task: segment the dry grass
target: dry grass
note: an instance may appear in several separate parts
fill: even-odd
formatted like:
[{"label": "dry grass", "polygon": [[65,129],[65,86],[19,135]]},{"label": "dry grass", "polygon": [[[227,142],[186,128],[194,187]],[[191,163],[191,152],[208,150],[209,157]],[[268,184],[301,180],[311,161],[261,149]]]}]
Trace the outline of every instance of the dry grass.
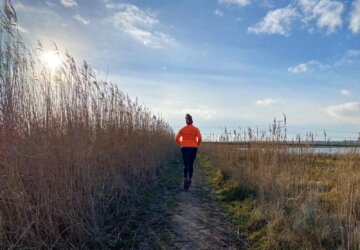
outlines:
[{"label": "dry grass", "polygon": [[[217,143],[204,143],[202,150],[209,158],[215,170],[213,179],[221,188],[217,191],[220,198],[228,204],[230,213],[236,216],[236,210],[248,208],[238,215],[239,225],[249,232],[250,245],[255,249],[360,249],[360,155],[350,153],[342,155],[318,155],[311,153],[311,148],[302,144],[302,153],[292,152],[290,146],[280,143],[286,138],[284,121],[279,123],[275,121],[273,125],[274,129],[264,133],[261,142],[250,139],[250,135],[242,136],[241,144]],[[244,215],[251,209],[251,216]],[[250,207],[246,204],[257,204]]]},{"label": "dry grass", "polygon": [[110,245],[123,241],[129,219],[128,206],[138,199],[139,192],[153,185],[159,168],[174,148],[173,133],[168,124],[137,102],[133,102],[116,85],[96,80],[94,73],[85,61],[79,69],[69,52],[62,54],[54,44],[54,50],[65,59],[60,68],[51,70],[42,61],[43,48],[40,42],[36,49],[27,49],[18,33],[16,15],[10,1],[6,0],[1,11],[0,38],[0,245],[4,247],[65,248],[102,247],[103,238]]}]

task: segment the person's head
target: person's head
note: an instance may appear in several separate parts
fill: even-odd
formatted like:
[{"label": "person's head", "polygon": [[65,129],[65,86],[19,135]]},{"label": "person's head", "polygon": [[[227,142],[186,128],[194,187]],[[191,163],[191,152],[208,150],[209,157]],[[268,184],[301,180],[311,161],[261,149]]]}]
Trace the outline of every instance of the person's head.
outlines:
[{"label": "person's head", "polygon": [[193,123],[192,116],[190,114],[186,114],[185,118],[187,126],[188,125],[194,124]]}]

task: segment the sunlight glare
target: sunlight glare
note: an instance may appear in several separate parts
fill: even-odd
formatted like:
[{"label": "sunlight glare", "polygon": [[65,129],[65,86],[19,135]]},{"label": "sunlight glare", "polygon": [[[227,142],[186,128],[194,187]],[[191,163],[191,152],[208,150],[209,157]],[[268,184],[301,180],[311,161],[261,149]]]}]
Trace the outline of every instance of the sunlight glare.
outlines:
[{"label": "sunlight glare", "polygon": [[45,65],[51,69],[51,70],[55,70],[56,69],[61,65],[62,61],[61,57],[57,53],[53,51],[49,51],[49,52],[44,53],[44,61]]}]

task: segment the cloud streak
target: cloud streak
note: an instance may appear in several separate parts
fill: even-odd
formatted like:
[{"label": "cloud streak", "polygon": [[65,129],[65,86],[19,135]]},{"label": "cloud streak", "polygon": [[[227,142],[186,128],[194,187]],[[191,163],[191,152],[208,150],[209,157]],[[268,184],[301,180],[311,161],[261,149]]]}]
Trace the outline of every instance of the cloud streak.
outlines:
[{"label": "cloud streak", "polygon": [[85,18],[84,18],[78,14],[72,17],[74,18],[74,19],[85,25],[88,25],[90,22],[90,20],[89,20]]},{"label": "cloud streak", "polygon": [[62,5],[68,8],[71,7],[69,8],[77,6],[77,2],[74,0],[62,0],[60,1]]},{"label": "cloud streak", "polygon": [[115,4],[110,3],[106,4],[107,9],[116,10],[116,13],[107,20],[114,25],[113,26],[129,35],[146,46],[152,48],[158,49],[163,47],[168,44],[174,43],[175,41],[172,37],[166,34],[156,30],[156,28],[160,25],[160,21],[156,17],[154,13],[148,10],[142,10],[136,6],[131,4]]},{"label": "cloud streak", "polygon": [[201,119],[208,120],[213,119],[215,116],[217,112],[213,109],[212,109],[205,105],[198,105],[197,108],[193,109],[186,109],[182,110],[183,115],[184,114],[189,113],[193,115],[194,114]]},{"label": "cloud streak", "polygon": [[271,98],[267,98],[269,99],[260,100],[256,101],[256,105],[261,106],[270,106],[275,104],[278,103],[277,101]]},{"label": "cloud streak", "polygon": [[350,23],[349,28],[352,32],[352,33],[356,34],[360,33],[360,0],[356,0],[354,1],[353,2],[353,8],[350,15]]},{"label": "cloud streak", "polygon": [[323,69],[328,67],[315,60],[311,60],[311,61],[305,63],[301,63],[295,66],[291,67],[288,68],[288,71],[295,74],[299,74],[303,73],[312,72],[318,69]]},{"label": "cloud streak", "polygon": [[295,74],[307,73],[308,72],[313,72],[317,70],[322,70],[330,68],[339,67],[340,67],[346,64],[350,64],[359,63],[360,61],[360,50],[347,50],[342,57],[334,62],[327,64],[322,63],[318,61],[314,60],[309,61],[305,63],[301,63],[295,66],[290,67],[289,66],[288,71]]},{"label": "cloud streak", "polygon": [[[311,23],[313,20],[316,22],[316,26],[320,29],[326,29],[328,33],[332,33],[336,31],[336,29],[341,27],[343,22],[342,18],[342,14],[345,8],[343,3],[341,1],[327,0],[300,0],[299,5],[302,10],[303,14],[302,21],[308,26],[311,26]],[[308,31],[312,31],[312,28],[310,27]]]},{"label": "cloud streak", "polygon": [[348,50],[341,59],[340,59],[336,62],[334,66],[341,66],[345,64],[351,64],[355,62],[359,62],[360,60],[360,50]]},{"label": "cloud streak", "polygon": [[248,30],[249,33],[259,34],[263,33],[268,34],[277,34],[287,36],[289,35],[291,25],[296,19],[298,15],[296,10],[289,6],[288,7],[274,10],[273,11],[269,11],[262,21],[259,22],[253,26],[249,27]]},{"label": "cloud streak", "polygon": [[337,105],[329,106],[326,109],[326,113],[332,117],[337,119],[339,120],[343,120],[353,122],[360,122],[360,103],[358,102],[350,102],[346,103]]},{"label": "cloud streak", "polygon": [[245,6],[250,4],[250,0],[218,0],[218,4],[223,5],[234,5],[241,6],[239,7]]},{"label": "cloud streak", "polygon": [[[259,34],[275,34],[289,36],[292,28],[295,21],[301,21],[309,32],[313,32],[317,29],[324,30],[329,34],[333,33],[342,27],[343,21],[342,15],[343,15],[346,6],[341,1],[331,0],[299,0],[297,5],[290,5],[285,8],[280,8],[269,11],[263,19],[256,24],[248,28],[248,33]],[[354,34],[355,33],[360,32],[360,0],[356,0],[351,16],[351,21],[350,28]]]},{"label": "cloud streak", "polygon": [[302,63],[298,65],[293,67],[289,67],[288,70],[288,71],[296,74],[300,73],[304,73],[309,71],[309,69],[306,63]]}]

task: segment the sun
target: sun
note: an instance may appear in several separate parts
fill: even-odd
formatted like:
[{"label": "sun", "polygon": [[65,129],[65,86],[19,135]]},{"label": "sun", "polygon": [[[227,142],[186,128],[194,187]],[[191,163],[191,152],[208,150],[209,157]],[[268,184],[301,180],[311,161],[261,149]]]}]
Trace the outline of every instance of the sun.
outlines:
[{"label": "sun", "polygon": [[45,65],[51,69],[51,70],[55,70],[61,66],[62,60],[58,53],[57,53],[53,51],[47,51],[49,52],[45,52],[43,57]]}]

